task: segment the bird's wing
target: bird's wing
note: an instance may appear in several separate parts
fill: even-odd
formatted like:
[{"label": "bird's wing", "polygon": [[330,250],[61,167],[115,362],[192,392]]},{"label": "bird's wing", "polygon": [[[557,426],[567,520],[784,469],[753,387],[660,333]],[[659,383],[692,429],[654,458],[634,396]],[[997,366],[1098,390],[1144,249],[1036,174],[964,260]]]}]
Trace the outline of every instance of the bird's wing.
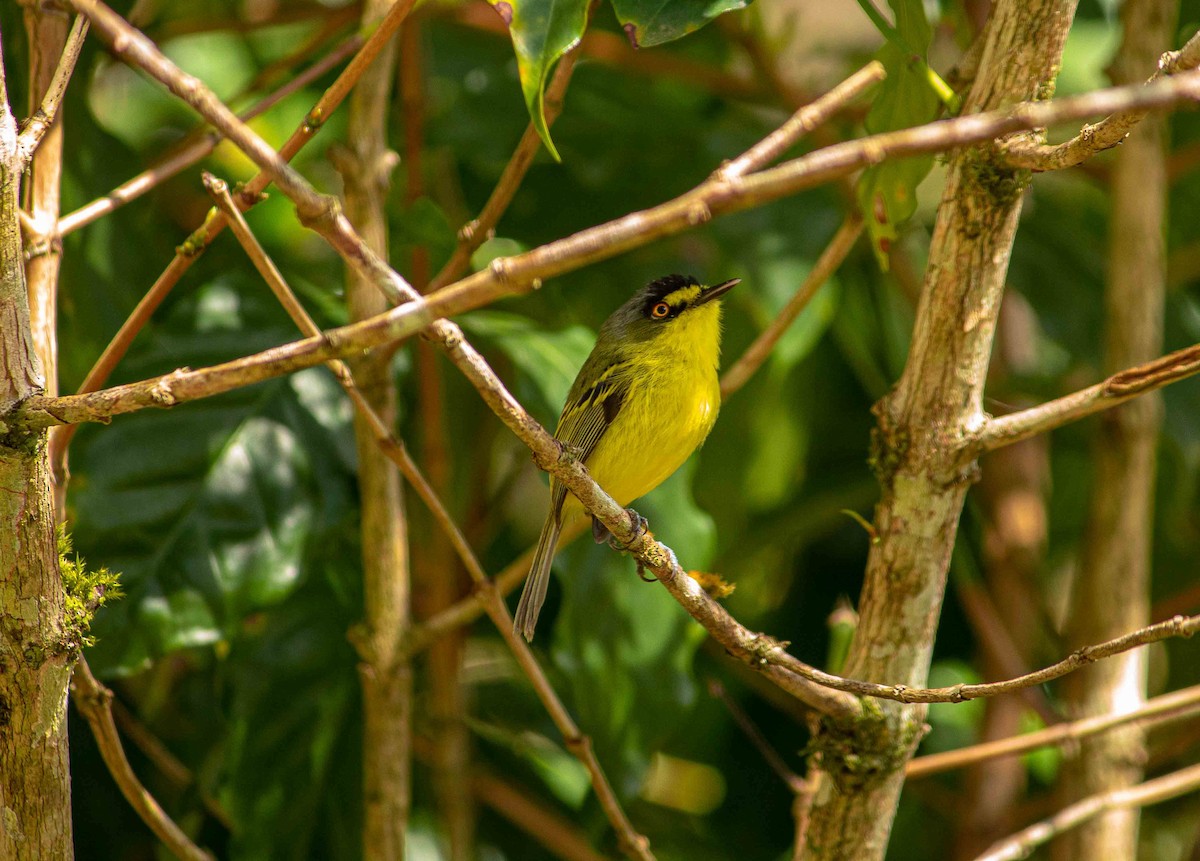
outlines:
[{"label": "bird's wing", "polygon": [[[628,394],[632,378],[628,362],[616,362],[609,365],[588,385],[579,385],[580,381],[593,377],[585,366],[569,396],[555,433],[555,438],[567,446],[570,452],[586,463],[602,436],[618,415]],[[565,486],[553,481],[553,506],[555,511],[559,511],[566,492]]]}]

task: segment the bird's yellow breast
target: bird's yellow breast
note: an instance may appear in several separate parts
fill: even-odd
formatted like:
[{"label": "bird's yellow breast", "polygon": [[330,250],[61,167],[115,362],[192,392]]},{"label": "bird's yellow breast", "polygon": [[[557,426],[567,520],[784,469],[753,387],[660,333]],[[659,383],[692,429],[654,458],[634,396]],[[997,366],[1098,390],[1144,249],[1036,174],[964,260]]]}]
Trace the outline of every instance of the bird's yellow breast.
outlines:
[{"label": "bird's yellow breast", "polygon": [[[720,310],[717,302],[685,314],[673,324],[677,330],[644,348],[636,363],[638,369],[620,411],[585,463],[595,480],[623,507],[654,489],[676,471],[705,440],[716,420],[720,404],[718,372]],[[582,513],[582,506],[569,493],[562,509],[564,522]]]}]

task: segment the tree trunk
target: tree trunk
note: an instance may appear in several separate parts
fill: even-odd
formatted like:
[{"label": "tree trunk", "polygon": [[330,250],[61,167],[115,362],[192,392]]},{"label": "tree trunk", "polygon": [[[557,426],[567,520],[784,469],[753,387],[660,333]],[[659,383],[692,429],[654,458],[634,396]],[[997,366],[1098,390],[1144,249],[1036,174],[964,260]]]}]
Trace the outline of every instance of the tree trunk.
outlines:
[{"label": "tree trunk", "polygon": [[[983,418],[982,391],[1010,253],[1028,177],[1006,167],[985,147],[953,153],[934,233],[907,365],[896,387],[876,407],[875,465],[883,487],[875,518],[878,540],[871,548],[860,606],[860,620],[846,670],[850,677],[919,687],[925,683],[963,499],[978,467],[961,456],[962,443]],[[903,781],[903,768],[923,732],[924,709],[884,701],[867,707],[857,725],[838,727],[826,722],[817,740],[815,758],[822,772],[808,832],[808,858],[867,861],[883,858]],[[985,41],[978,74],[964,102],[964,114],[1050,96],[1076,0],[999,0],[983,35]]]},{"label": "tree trunk", "polygon": [[[364,703],[364,858],[373,861],[397,861],[405,856],[405,834],[411,801],[412,666],[399,656],[398,644],[410,624],[409,565],[406,524],[400,475],[380,449],[370,424],[356,412],[355,423],[362,516],[361,528],[365,595],[365,632],[359,643]],[[345,180],[346,215],[373,251],[387,260],[388,242],[385,204],[395,157],[387,145],[387,122],[395,63],[394,38],[362,77],[350,98],[347,137],[349,144],[338,165]],[[396,393],[391,374],[390,351],[382,349],[350,363],[358,387],[387,426],[394,427],[397,413]],[[353,321],[386,311],[388,304],[373,284],[353,274],[348,278],[348,300]],[[393,0],[368,0],[363,11],[363,26],[372,27],[385,15]]]},{"label": "tree trunk", "polygon": [[[70,782],[66,724],[66,704],[71,665],[79,644],[65,626],[64,601],[54,530],[54,512],[45,433],[15,434],[0,426],[0,858],[68,859],[72,857]],[[0,58],[0,417],[17,402],[45,386],[31,330],[18,212],[19,163],[16,151],[17,127],[9,105]]]},{"label": "tree trunk", "polygon": [[[1074,589],[1068,637],[1073,646],[1102,641],[1149,624],[1149,591],[1157,435],[1161,421],[1161,397],[1151,393],[1102,415],[1095,453],[1095,478],[1080,568]],[[1165,119],[1153,115],[1144,119],[1120,148],[1113,169],[1108,273],[1105,366],[1108,373],[1153,359],[1161,354],[1165,277],[1164,224],[1167,190],[1164,144]],[[1141,782],[1145,757],[1144,730],[1133,725],[1084,741],[1064,771],[1062,801],[1065,805],[1080,798]],[[1146,650],[1136,650],[1084,669],[1067,679],[1064,690],[1071,718],[1137,710],[1146,698]],[[1112,69],[1113,83],[1124,84],[1146,79],[1154,69],[1160,53],[1171,48],[1177,4],[1172,0],[1130,0],[1121,8],[1125,37]],[[1136,807],[1104,814],[1057,841],[1056,857],[1131,861],[1136,857],[1139,811]]]}]

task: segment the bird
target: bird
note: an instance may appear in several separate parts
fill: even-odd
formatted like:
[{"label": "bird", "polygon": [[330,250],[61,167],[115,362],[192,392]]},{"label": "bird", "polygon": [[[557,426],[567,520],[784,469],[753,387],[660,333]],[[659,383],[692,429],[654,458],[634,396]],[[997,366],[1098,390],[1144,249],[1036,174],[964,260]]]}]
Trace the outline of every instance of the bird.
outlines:
[{"label": "bird", "polygon": [[[592,478],[623,508],[648,493],[676,471],[706,439],[715,423],[721,399],[718,374],[721,332],[721,298],[741,280],[736,278],[706,287],[691,276],[673,274],[656,279],[640,289],[602,324],[594,347],[574,380],[557,424],[555,439],[586,466]],[[514,631],[531,642],[546,594],[559,536],[566,525],[586,513],[582,505],[555,477],[550,477],[551,503],[514,618]],[[593,536],[599,544],[610,538],[608,530],[593,517]],[[646,520],[629,508],[633,521],[643,528]]]}]

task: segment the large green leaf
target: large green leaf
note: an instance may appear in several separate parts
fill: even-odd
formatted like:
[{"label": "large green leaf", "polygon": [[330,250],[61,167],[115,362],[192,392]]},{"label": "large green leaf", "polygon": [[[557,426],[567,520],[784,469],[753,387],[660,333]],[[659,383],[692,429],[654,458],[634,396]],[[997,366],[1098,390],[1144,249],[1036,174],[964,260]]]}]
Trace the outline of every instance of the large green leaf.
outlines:
[{"label": "large green leaf", "polygon": [[554,63],[581,39],[586,25],[589,0],[489,0],[508,26],[515,50],[522,89],[531,119],[546,148],[557,161],[561,159],[550,137],[544,110],[544,91],[549,72]]},{"label": "large green leaf", "polygon": [[721,14],[733,10],[745,8],[751,0],[613,0],[612,6],[633,47],[649,47],[672,41],[697,30]]},{"label": "large green leaf", "polygon": [[[921,0],[890,0],[896,19],[896,26],[887,30],[888,41],[876,55],[887,71],[887,77],[882,84],[865,121],[867,130],[874,134],[923,124],[936,118],[942,100],[931,80],[931,73],[925,60],[932,33]],[[890,160],[865,170],[857,187],[858,200],[880,266],[886,270],[890,245],[897,238],[898,228],[912,216],[917,206],[916,188],[929,172],[933,163],[932,155]]]},{"label": "large green leaf", "polygon": [[247,614],[284,600],[301,580],[305,553],[327,510],[348,508],[351,479],[336,442],[307,409],[304,400],[341,397],[320,369],[165,413],[143,413],[119,420],[81,449],[77,459],[79,536],[86,539],[90,557],[120,571],[127,597],[97,618],[93,663],[103,672],[129,672],[170,651],[231,639]]}]

